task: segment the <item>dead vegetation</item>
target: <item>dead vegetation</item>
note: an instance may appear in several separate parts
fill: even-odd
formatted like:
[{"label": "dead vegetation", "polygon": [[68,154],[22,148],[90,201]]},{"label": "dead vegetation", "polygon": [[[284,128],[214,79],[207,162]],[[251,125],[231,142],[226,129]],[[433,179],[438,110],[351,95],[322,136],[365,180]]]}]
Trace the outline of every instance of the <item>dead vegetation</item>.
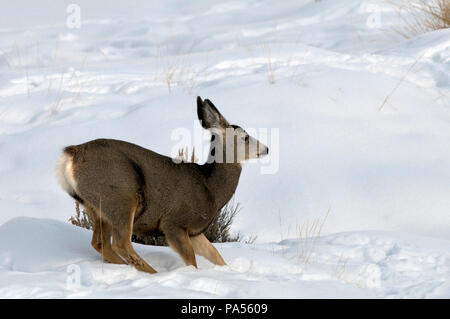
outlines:
[{"label": "dead vegetation", "polygon": [[316,218],[311,222],[307,221],[300,225],[296,221],[297,243],[297,257],[298,261],[302,264],[308,264],[310,261],[313,254],[315,253],[317,245],[317,241],[320,237],[322,232],[323,227],[330,213],[330,208],[326,214],[323,218]]},{"label": "dead vegetation", "polygon": [[436,30],[448,28],[450,27],[450,0],[416,0],[412,1],[394,0],[387,0],[388,3],[395,7],[401,20],[402,20],[403,26],[396,28],[395,31],[407,38]]},{"label": "dead vegetation", "polygon": [[93,225],[91,221],[91,219],[85,210],[81,210],[79,204],[76,200],[75,205],[76,214],[68,219],[70,223],[76,226],[91,230],[93,229]]}]

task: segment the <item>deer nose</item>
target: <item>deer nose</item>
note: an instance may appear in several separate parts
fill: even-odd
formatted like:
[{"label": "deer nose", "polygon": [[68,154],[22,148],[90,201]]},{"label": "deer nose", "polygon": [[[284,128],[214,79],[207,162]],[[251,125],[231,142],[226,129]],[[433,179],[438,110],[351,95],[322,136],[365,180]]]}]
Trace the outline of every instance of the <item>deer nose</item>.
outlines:
[{"label": "deer nose", "polygon": [[269,153],[269,148],[266,146],[264,146],[264,148],[259,154],[259,156],[264,155],[270,154]]}]

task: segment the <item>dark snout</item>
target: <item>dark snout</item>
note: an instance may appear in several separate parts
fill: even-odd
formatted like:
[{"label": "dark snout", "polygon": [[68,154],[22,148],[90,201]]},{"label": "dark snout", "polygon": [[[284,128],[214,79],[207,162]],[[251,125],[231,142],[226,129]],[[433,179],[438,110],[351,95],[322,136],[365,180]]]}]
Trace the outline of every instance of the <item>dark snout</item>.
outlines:
[{"label": "dark snout", "polygon": [[269,154],[269,148],[266,146],[262,144],[259,144],[259,149],[258,147],[259,152],[258,153],[258,157],[265,156]]}]

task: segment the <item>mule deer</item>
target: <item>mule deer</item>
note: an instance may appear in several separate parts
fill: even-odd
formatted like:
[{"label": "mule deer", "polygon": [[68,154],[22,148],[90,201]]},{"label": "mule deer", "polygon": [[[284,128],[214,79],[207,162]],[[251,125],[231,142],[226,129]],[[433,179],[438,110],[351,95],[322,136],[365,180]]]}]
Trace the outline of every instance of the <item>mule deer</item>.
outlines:
[{"label": "mule deer", "polygon": [[91,244],[108,262],[120,264],[126,263],[134,266],[139,270],[151,273],[157,272],[134,251],[131,241],[132,234],[144,235],[149,234],[164,234],[168,243],[182,258],[187,265],[197,266],[195,254],[203,256],[214,264],[225,265],[226,263],[216,249],[202,233],[209,225],[216,214],[231,198],[237,187],[241,171],[241,163],[248,159],[255,158],[268,154],[268,148],[254,138],[250,136],[240,127],[229,123],[208,99],[204,101],[198,96],[197,101],[197,113],[203,127],[211,132],[211,145],[207,162],[201,166],[195,163],[177,163],[172,159],[128,142],[110,139],[97,139],[83,144],[66,147],[62,153],[57,168],[57,176],[60,184],[67,193],[84,206],[94,225],[93,235]]}]

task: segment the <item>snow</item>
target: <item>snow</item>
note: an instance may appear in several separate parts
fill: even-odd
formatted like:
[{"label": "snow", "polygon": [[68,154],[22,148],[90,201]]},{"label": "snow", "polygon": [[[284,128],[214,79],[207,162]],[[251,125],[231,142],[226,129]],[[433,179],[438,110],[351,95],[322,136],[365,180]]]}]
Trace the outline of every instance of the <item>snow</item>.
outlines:
[{"label": "snow", "polygon": [[[0,297],[338,297],[449,298],[450,182],[450,97],[450,29],[440,30],[405,39],[392,30],[401,22],[388,3],[367,0],[237,1],[136,1],[132,3],[79,0],[82,27],[73,30],[66,26],[68,1],[17,1],[1,3],[0,8]],[[62,147],[101,137],[127,140],[166,155],[174,154],[178,146],[193,143],[199,151],[207,144],[196,120],[195,99],[197,95],[211,99],[231,122],[263,136],[266,129],[271,156],[260,162],[245,164],[235,199],[244,206],[233,226],[233,231],[259,236],[256,244],[217,244],[230,266],[217,268],[200,258],[200,269],[186,268],[175,253],[164,247],[135,247],[159,273],[154,276],[139,273],[127,266],[104,264],[90,245],[90,233],[67,224],[67,219],[74,214],[73,200],[56,184],[55,167]],[[301,257],[304,239],[297,238],[299,226],[323,217],[330,211],[321,236],[315,241],[313,258],[306,263]],[[67,288],[68,266],[80,267],[81,286]],[[178,132],[189,132],[192,138],[179,141]]]},{"label": "snow", "polygon": [[168,247],[157,247],[135,244],[136,249],[159,273],[154,275],[139,272],[130,266],[102,263],[101,256],[90,247],[91,232],[56,220],[18,217],[0,226],[0,296],[10,298],[119,298],[320,298],[432,298],[449,296],[450,254],[448,250],[449,241],[387,232],[346,232],[317,238],[312,246],[310,261],[304,262],[301,258],[301,247],[305,247],[305,238],[290,239],[277,243],[255,244],[231,243],[215,244],[227,262],[228,266],[215,266],[199,256],[199,268],[184,266],[182,259]]}]

